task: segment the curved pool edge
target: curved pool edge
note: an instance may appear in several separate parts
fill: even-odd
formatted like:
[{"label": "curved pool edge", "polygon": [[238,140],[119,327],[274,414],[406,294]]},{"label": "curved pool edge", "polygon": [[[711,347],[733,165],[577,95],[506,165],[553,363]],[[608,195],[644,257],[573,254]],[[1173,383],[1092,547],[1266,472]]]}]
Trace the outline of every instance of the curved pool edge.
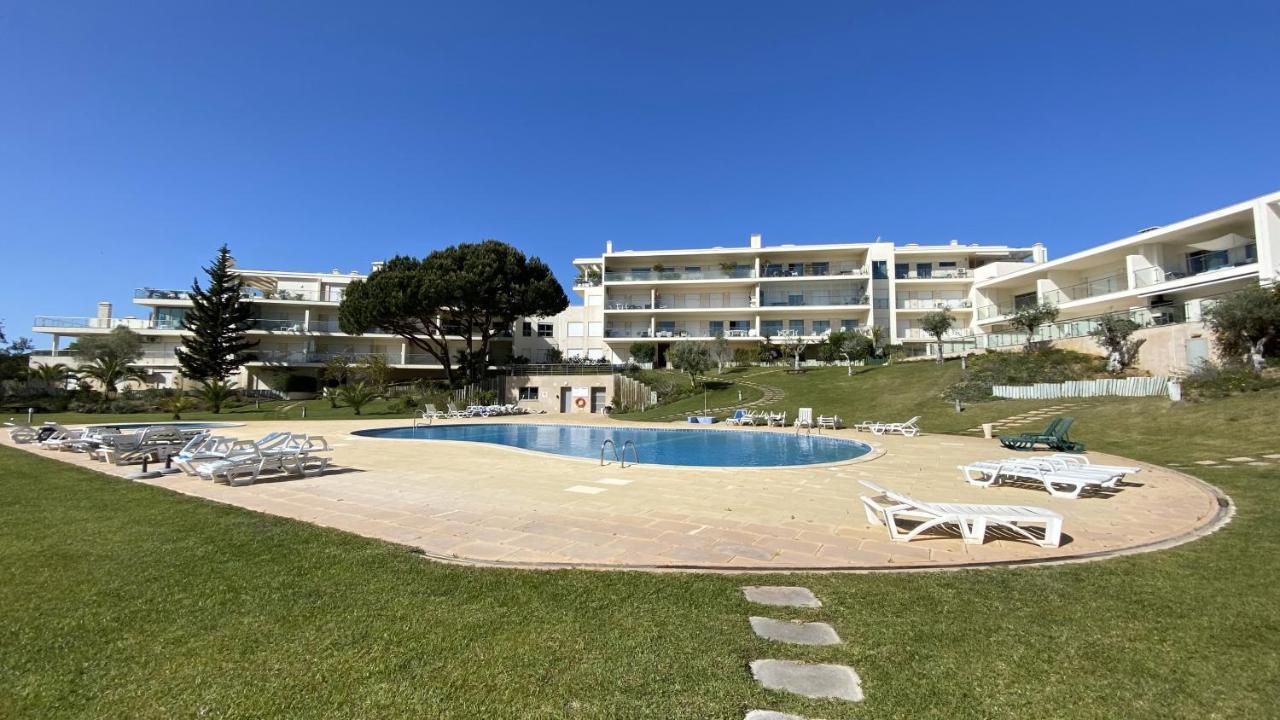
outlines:
[{"label": "curved pool edge", "polygon": [[429,552],[417,546],[394,543],[427,560],[462,567],[532,571],[573,570],[604,572],[686,573],[715,575],[872,574],[927,573],[973,570],[1031,569],[1092,563],[1115,558],[1144,555],[1176,548],[1214,534],[1226,527],[1236,515],[1238,507],[1233,498],[1216,486],[1198,477],[1164,466],[1156,466],[1190,481],[1215,499],[1217,509],[1203,523],[1178,535],[1132,546],[1070,555],[1059,555],[1051,557],[944,564],[909,563],[849,566],[809,565],[799,564],[788,566],[770,565],[726,567],[719,565],[702,565],[690,563],[654,564],[624,564],[581,562],[525,562],[468,558]]},{"label": "curved pool edge", "polygon": [[[641,467],[679,470],[716,471],[775,471],[789,469],[818,469],[836,467],[874,460],[884,456],[887,451],[881,443],[859,439],[818,434],[824,439],[866,447],[866,451],[857,456],[840,460],[812,463],[777,465],[693,465],[647,462],[638,463]],[[385,441],[426,440],[458,446],[484,445],[531,456],[567,460],[601,466],[600,460],[596,458],[540,451],[502,443],[443,438],[382,437],[365,433],[382,431],[411,429],[415,426],[384,426],[347,431],[345,437],[361,441]],[[647,424],[601,425],[574,423],[554,423],[522,422],[513,417],[509,421],[473,423],[463,422],[444,422],[433,425],[419,425],[415,427],[461,427],[485,425],[548,425],[589,429],[608,427],[619,429],[630,428],[666,432],[756,432],[778,434],[790,434],[789,428],[763,428],[695,427],[670,427],[654,428]],[[615,461],[608,459],[602,466],[616,466]]]}]

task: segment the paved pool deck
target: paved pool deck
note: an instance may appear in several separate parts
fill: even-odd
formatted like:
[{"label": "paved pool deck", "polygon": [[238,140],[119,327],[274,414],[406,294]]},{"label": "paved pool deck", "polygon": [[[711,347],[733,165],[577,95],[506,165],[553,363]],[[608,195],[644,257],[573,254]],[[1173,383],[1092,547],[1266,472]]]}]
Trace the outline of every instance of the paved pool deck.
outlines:
[{"label": "paved pool deck", "polygon": [[[185,494],[410,546],[437,560],[478,565],[653,570],[851,570],[938,569],[990,564],[1076,561],[1169,547],[1211,532],[1229,519],[1230,502],[1210,486],[1181,472],[1109,455],[1088,453],[1093,462],[1142,466],[1133,484],[1110,496],[1059,499],[1031,486],[980,488],[965,484],[955,466],[972,461],[1010,456],[996,441],[952,435],[878,436],[846,429],[829,434],[867,442],[874,452],[853,461],[834,465],[749,469],[599,465],[598,460],[576,459],[479,443],[368,438],[349,434],[354,430],[409,425],[409,420],[354,419],[350,420],[255,422],[217,432],[241,438],[255,438],[275,429],[322,435],[332,444],[333,471],[319,477],[264,479],[251,486],[231,487],[180,474],[139,481]],[[891,542],[884,527],[867,524],[858,498],[863,478],[929,501],[1034,505],[1064,514],[1064,543],[1052,550],[1014,539],[990,536],[984,545],[966,545],[954,534],[931,535],[908,543]],[[527,422],[653,426],[594,416],[545,415],[451,422]],[[107,466],[80,454],[47,451],[27,445],[18,448],[121,477],[139,468]],[[787,432],[791,429],[710,427],[719,432]],[[4,432],[0,442],[13,446]]]}]

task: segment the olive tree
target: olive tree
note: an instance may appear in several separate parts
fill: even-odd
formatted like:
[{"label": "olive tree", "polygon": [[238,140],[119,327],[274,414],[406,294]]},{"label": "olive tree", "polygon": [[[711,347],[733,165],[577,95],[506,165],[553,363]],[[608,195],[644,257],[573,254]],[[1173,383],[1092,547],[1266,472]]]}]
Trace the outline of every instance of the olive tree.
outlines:
[{"label": "olive tree", "polygon": [[1207,322],[1214,334],[1214,342],[1223,357],[1239,357],[1256,371],[1260,372],[1264,368],[1266,348],[1280,333],[1280,287],[1267,288],[1252,286],[1227,295],[1219,300],[1204,313]]},{"label": "olive tree", "polygon": [[1100,319],[1099,326],[1089,333],[1107,353],[1107,371],[1113,373],[1117,373],[1132,365],[1144,340],[1132,340],[1131,335],[1142,327],[1129,317],[1122,315],[1108,315]]},{"label": "olive tree", "polygon": [[666,354],[668,363],[675,369],[688,375],[692,386],[696,385],[696,380],[698,376],[705,373],[712,365],[711,353],[706,344],[694,341],[679,341],[672,344]]},{"label": "olive tree", "polygon": [[937,362],[941,364],[944,360],[943,343],[943,337],[953,329],[956,320],[949,309],[945,308],[927,313],[920,320],[921,328],[927,333],[935,338],[937,345]]},{"label": "olive tree", "polygon": [[1035,334],[1041,327],[1052,323],[1057,319],[1059,312],[1058,308],[1050,303],[1042,303],[1030,306],[1019,309],[1009,318],[1009,322],[1013,327],[1026,333],[1027,338],[1024,350],[1029,352],[1035,348]]}]

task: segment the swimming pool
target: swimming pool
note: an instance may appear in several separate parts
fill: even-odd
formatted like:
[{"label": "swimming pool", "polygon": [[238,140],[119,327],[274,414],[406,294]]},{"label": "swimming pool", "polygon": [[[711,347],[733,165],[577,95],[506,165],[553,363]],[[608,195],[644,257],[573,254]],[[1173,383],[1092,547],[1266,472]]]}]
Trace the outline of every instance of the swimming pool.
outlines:
[{"label": "swimming pool", "polygon": [[[844,461],[866,455],[872,448],[860,442],[816,435],[770,432],[669,429],[509,423],[499,424],[480,423],[416,427],[400,427],[359,430],[354,435],[378,438],[463,441],[496,444],[546,453],[599,460],[602,442],[610,438],[620,450],[628,439],[635,445],[640,463],[647,464],[717,467],[760,467],[805,465]],[[613,451],[608,451],[605,458],[613,460]],[[627,459],[631,462],[632,456],[628,448]]]}]

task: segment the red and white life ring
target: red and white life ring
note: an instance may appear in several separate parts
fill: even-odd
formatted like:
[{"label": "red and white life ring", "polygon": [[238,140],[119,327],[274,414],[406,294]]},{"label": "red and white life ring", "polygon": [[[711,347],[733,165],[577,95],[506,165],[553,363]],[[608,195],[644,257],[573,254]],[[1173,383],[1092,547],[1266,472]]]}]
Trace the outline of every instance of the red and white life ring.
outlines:
[{"label": "red and white life ring", "polygon": [[575,403],[576,407],[581,408],[585,408],[586,404],[586,399],[581,397],[575,399]]}]

